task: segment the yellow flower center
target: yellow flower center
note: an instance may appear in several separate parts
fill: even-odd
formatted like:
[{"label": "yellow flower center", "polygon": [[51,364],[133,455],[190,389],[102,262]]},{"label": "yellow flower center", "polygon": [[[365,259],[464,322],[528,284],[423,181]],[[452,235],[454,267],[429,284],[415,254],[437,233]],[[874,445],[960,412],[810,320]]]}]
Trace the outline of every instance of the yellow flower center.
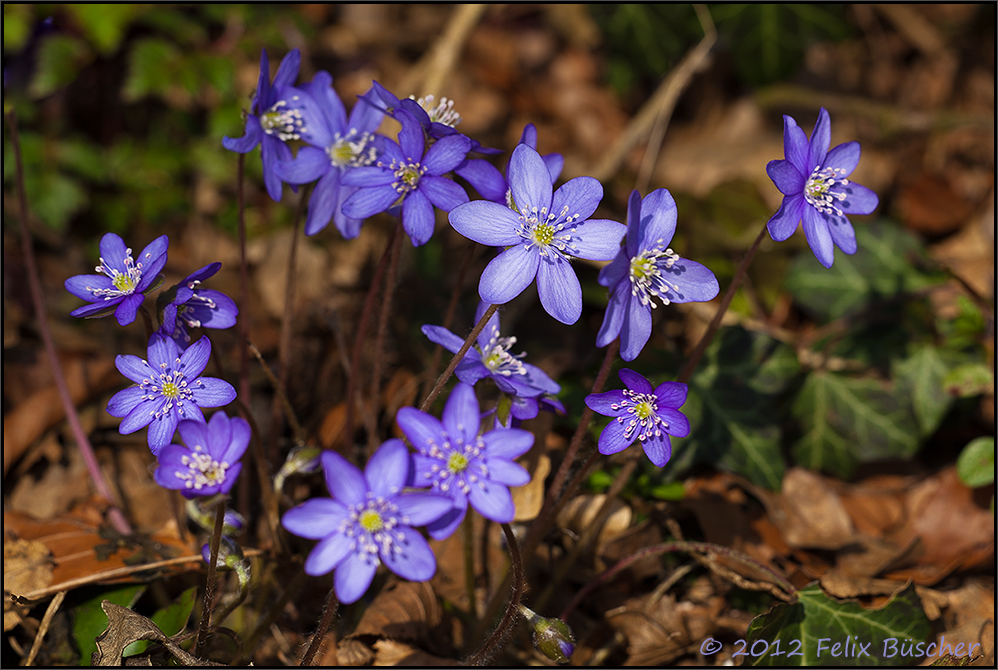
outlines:
[{"label": "yellow flower center", "polygon": [[180,389],[176,383],[170,382],[165,382],[162,387],[162,391],[161,392],[163,396],[172,399],[174,399],[180,396]]},{"label": "yellow flower center", "polygon": [[454,473],[459,473],[464,471],[469,466],[469,461],[466,455],[459,453],[452,453],[448,459],[448,469]]},{"label": "yellow flower center", "polygon": [[382,530],[385,524],[380,514],[374,510],[368,509],[361,513],[359,517],[359,522],[362,527],[369,532],[374,533]]},{"label": "yellow flower center", "polygon": [[640,403],[635,407],[635,415],[640,419],[645,419],[653,414],[654,414],[654,409],[648,401]]},{"label": "yellow flower center", "polygon": [[545,247],[549,245],[553,242],[556,233],[554,226],[544,223],[538,223],[533,230],[533,239],[536,244],[541,247]]}]

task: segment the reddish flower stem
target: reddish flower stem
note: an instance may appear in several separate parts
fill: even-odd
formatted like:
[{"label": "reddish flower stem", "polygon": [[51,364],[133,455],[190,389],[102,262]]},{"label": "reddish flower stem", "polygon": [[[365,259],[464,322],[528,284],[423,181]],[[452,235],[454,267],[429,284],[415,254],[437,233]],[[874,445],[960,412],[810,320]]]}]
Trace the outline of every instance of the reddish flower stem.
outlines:
[{"label": "reddish flower stem", "polygon": [[525,585],[525,581],[521,553],[515,536],[509,524],[501,524],[508,545],[513,571],[513,589],[511,597],[501,621],[490,636],[473,655],[462,664],[472,666],[483,665],[497,653],[501,650],[502,645],[512,631],[512,627],[515,622]]},{"label": "reddish flower stem", "polygon": [[299,665],[303,667],[311,666],[316,655],[338,609],[338,601],[335,594],[335,588],[331,588],[328,594],[320,622],[313,636],[308,648]]},{"label": "reddish flower stem", "polygon": [[498,308],[498,304],[493,304],[487,309],[466,339],[460,349],[452,358],[444,372],[438,377],[433,387],[420,407],[420,411],[427,411],[441,391],[453,372],[464,357],[488,321]]},{"label": "reddish flower stem", "polygon": [[[380,399],[382,368],[382,356],[389,318],[391,313],[394,296],[397,286],[397,273],[401,255],[403,235],[397,234],[389,245],[390,258],[385,281],[385,289],[380,307],[373,362],[370,396],[371,408],[370,413],[377,418],[380,409]],[[368,435],[368,442],[369,458],[373,453],[379,443],[377,435]]]},{"label": "reddish flower stem", "polygon": [[[467,248],[463,255],[463,259],[457,275],[451,297],[442,325],[443,329],[450,330],[461,294],[463,290],[464,282],[472,261],[476,255],[475,252],[478,248],[478,244],[472,240],[468,240]],[[432,361],[428,369],[427,384],[436,378],[444,347],[438,343],[434,350]]]},{"label": "reddish flower stem", "polygon": [[48,322],[43,293],[33,252],[33,248],[28,220],[29,214],[16,114],[12,108],[5,115],[10,131],[12,147],[15,159],[15,176],[19,203],[22,252],[32,300],[45,350],[52,368],[53,376],[66,417],[91,479],[100,496],[109,503],[108,518],[116,530],[125,537],[132,534],[133,530],[118,506],[116,498],[105,480],[87,435],[83,428],[68,389]]},{"label": "reddish flower stem", "polygon": [[195,646],[194,655],[201,658],[207,638],[208,630],[210,626],[211,610],[211,603],[214,593],[218,554],[222,535],[226,505],[225,495],[221,495],[215,504],[216,511],[215,522],[210,547],[211,553],[206,580],[201,619],[199,624]]}]

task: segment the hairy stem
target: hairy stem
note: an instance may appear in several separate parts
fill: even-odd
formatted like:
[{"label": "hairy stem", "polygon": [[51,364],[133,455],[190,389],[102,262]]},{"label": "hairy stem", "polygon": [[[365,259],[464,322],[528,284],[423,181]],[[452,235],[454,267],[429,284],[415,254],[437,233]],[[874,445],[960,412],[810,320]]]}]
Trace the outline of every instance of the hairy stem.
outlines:
[{"label": "hairy stem", "polygon": [[[397,273],[401,255],[402,235],[396,234],[389,247],[390,256],[385,283],[385,289],[380,308],[374,353],[370,395],[371,401],[371,412],[376,418],[379,412],[382,370],[382,356],[389,318],[392,310],[392,305],[397,283]],[[378,443],[377,435],[368,435],[369,450],[368,457],[372,454]]]},{"label": "hairy stem", "polygon": [[466,661],[466,665],[478,666],[486,663],[500,651],[503,644],[511,632],[516,619],[525,584],[522,560],[521,555],[516,538],[509,524],[503,523],[502,527],[509,549],[513,572],[513,588],[511,597],[506,610],[500,622],[492,634],[474,654]]},{"label": "hairy stem", "polygon": [[457,366],[462,360],[490,318],[500,306],[495,304],[487,309],[466,339],[459,350],[452,358],[444,372],[439,376],[430,392],[424,400],[420,408],[421,411],[427,411],[441,391]]},{"label": "hairy stem", "polygon": [[475,589],[474,539],[474,515],[470,509],[465,517],[463,524],[463,547],[465,586],[466,592],[469,599],[469,609],[470,621],[472,626],[477,625],[477,611]]},{"label": "hairy stem", "polygon": [[216,510],[215,523],[211,541],[211,555],[206,580],[201,620],[200,621],[195,646],[194,656],[202,657],[203,649],[207,639],[207,635],[210,624],[211,612],[211,603],[213,599],[218,555],[223,528],[226,504],[224,496],[216,502]]},{"label": "hairy stem", "polygon": [[10,130],[11,142],[15,160],[15,177],[18,196],[22,254],[30,292],[40,332],[66,418],[92,481],[99,495],[109,503],[108,517],[115,530],[126,537],[132,534],[132,528],[118,506],[116,499],[104,477],[71,397],[58,357],[46,314],[44,297],[33,252],[33,246],[28,222],[29,214],[16,114],[12,108],[5,115]]},{"label": "hairy stem", "polygon": [[316,655],[338,609],[338,601],[335,594],[335,589],[331,588],[328,594],[320,622],[313,636],[308,648],[299,665],[307,667],[312,665],[313,660]]},{"label": "hairy stem", "polygon": [[[450,330],[463,289],[466,275],[475,256],[475,251],[480,247],[474,240],[469,240],[463,255],[463,259],[458,271],[450,301],[448,305],[442,325],[444,329]],[[433,357],[426,376],[428,386],[436,377],[444,347],[438,343],[435,347]]]}]

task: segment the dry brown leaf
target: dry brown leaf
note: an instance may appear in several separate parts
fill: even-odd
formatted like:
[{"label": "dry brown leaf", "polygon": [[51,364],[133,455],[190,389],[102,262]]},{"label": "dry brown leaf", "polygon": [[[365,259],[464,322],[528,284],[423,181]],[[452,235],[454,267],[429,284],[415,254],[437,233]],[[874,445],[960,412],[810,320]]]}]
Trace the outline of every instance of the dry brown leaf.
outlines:
[{"label": "dry brown leaf", "polygon": [[677,602],[673,596],[667,594],[661,598],[648,595],[630,599],[623,607],[606,612],[606,620],[614,628],[624,634],[628,642],[628,658],[624,665],[633,666],[659,665],[669,663],[687,652],[691,644],[711,635],[716,629],[715,621],[725,603],[722,597],[709,598],[709,603]]},{"label": "dry brown leaf", "polygon": [[325,415],[318,431],[318,439],[321,445],[325,449],[333,449],[335,445],[343,439],[343,433],[346,427],[346,418],[347,410],[345,402],[341,402],[328,410]]},{"label": "dry brown leaf", "polygon": [[440,657],[428,653],[408,643],[389,639],[381,639],[374,643],[375,653],[373,661],[374,666],[432,667],[458,665],[458,660]]},{"label": "dry brown leaf", "polygon": [[819,475],[801,468],[791,468],[785,475],[780,493],[773,493],[759,489],[754,492],[765,504],[774,523],[780,530],[788,546],[795,548],[838,549],[853,542],[856,536],[851,520],[837,492]]},{"label": "dry brown leaf", "polygon": [[4,594],[3,617],[3,631],[7,632],[16,626],[20,621],[23,608],[12,601],[10,595],[18,596],[46,588],[52,583],[53,561],[49,549],[43,544],[36,541],[17,539],[9,541],[5,539],[3,549],[3,586]]},{"label": "dry brown leaf", "polygon": [[95,667],[118,667],[123,665],[122,655],[125,648],[134,641],[149,640],[157,642],[165,646],[182,666],[222,666],[222,664],[199,658],[187,652],[176,643],[173,638],[167,636],[149,619],[126,608],[104,600],[101,606],[108,618],[108,628],[95,639],[97,650],[92,654],[91,665]]},{"label": "dry brown leaf", "polygon": [[[514,522],[529,521],[535,519],[539,513],[542,506],[546,492],[545,487],[545,481],[551,469],[551,461],[547,455],[541,454],[536,463],[531,473],[531,480],[524,486],[511,488],[510,490],[515,508]],[[527,463],[520,463],[526,467]]]},{"label": "dry brown leaf", "polygon": [[366,609],[354,632],[347,639],[368,635],[390,638],[398,640],[418,640],[426,635],[427,631],[441,623],[442,612],[433,589],[428,582],[397,581],[382,590],[374,600]]},{"label": "dry brown leaf", "polygon": [[[603,494],[581,494],[569,501],[558,514],[556,521],[559,527],[571,531],[574,537],[579,537],[592,525],[607,496]],[[599,531],[596,542],[596,554],[600,555],[605,544],[624,533],[630,525],[633,515],[632,509],[619,499],[610,500],[610,512],[603,526]]]},{"label": "dry brown leaf", "polygon": [[930,235],[941,235],[957,230],[966,220],[970,213],[969,206],[965,199],[958,194],[945,176],[931,173],[923,173],[912,179],[900,192],[896,201],[896,208],[902,222],[916,231]]}]

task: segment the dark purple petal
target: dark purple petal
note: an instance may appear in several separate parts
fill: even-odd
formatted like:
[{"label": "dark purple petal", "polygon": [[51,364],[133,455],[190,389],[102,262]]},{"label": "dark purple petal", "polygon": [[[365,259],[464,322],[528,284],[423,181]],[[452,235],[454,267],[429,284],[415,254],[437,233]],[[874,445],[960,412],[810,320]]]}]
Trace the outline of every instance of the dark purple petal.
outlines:
[{"label": "dark purple petal", "polygon": [[403,407],[396,413],[396,422],[416,450],[420,452],[427,452],[434,446],[442,445],[446,440],[443,427],[439,420],[432,416],[413,407]]},{"label": "dark purple petal", "polygon": [[273,88],[278,89],[293,85],[298,76],[300,68],[301,57],[299,49],[295,48],[288,52],[282,59],[273,81]]},{"label": "dark purple petal", "polygon": [[422,535],[412,528],[405,526],[400,526],[393,531],[394,540],[393,545],[401,545],[402,549],[398,551],[387,551],[382,548],[381,559],[390,570],[399,576],[410,581],[425,581],[433,577],[436,570],[436,562],[435,555]]},{"label": "dark purple petal", "polygon": [[[363,220],[346,216],[342,211],[342,206],[338,206],[334,212],[333,219],[336,226],[341,235],[346,239],[353,239],[359,236]],[[343,185],[341,181],[339,188],[338,202],[342,203],[358,189]]]},{"label": "dark purple petal", "polygon": [[183,352],[180,357],[180,364],[184,374],[189,380],[198,377],[205,369],[210,359],[211,351],[211,345],[210,340],[206,337],[201,337]]},{"label": "dark purple petal", "polygon": [[845,253],[850,255],[856,253],[857,247],[855,232],[850,221],[844,216],[840,217],[832,215],[824,215],[833,243]]},{"label": "dark purple petal", "polygon": [[466,238],[487,246],[507,246],[521,243],[522,239],[517,232],[520,226],[518,215],[504,205],[483,200],[477,200],[457,206],[449,212],[448,220],[454,229]]},{"label": "dark purple petal", "polygon": [[356,540],[337,533],[326,537],[317,544],[310,553],[305,562],[304,569],[305,573],[311,576],[319,576],[327,574],[342,565],[347,557],[354,555]]},{"label": "dark purple petal", "polygon": [[[598,283],[603,286],[610,288],[614,287],[622,280],[629,275],[630,261],[628,256],[624,249],[621,249],[611,262],[602,268],[598,276]],[[628,280],[627,285],[631,284]]]},{"label": "dark purple petal", "polygon": [[107,316],[115,311],[123,298],[119,298],[106,301],[102,300],[99,302],[86,305],[73,310],[69,316],[84,318],[95,318]]},{"label": "dark purple petal", "polygon": [[[202,282],[216,274],[221,269],[221,262],[213,262],[190,274],[179,286],[182,288],[189,288],[190,283],[198,282]],[[185,300],[181,302],[186,302],[186,298]]]},{"label": "dark purple petal", "polygon": [[567,325],[574,324],[580,318],[582,306],[582,297],[581,286],[575,273],[569,262],[559,257],[552,256],[540,260],[537,272],[537,283],[538,293],[542,304],[546,311],[557,320]]},{"label": "dark purple petal", "polygon": [[685,403],[688,392],[688,385],[678,382],[664,382],[654,389],[654,393],[659,408],[669,407],[672,408],[679,408]]},{"label": "dark purple petal", "polygon": [[333,169],[329,156],[324,150],[309,146],[304,146],[299,149],[297,157],[290,161],[279,161],[275,166],[275,170],[278,177],[287,183],[300,184],[307,184],[315,181]]},{"label": "dark purple petal", "polygon": [[381,445],[375,453],[369,459],[365,468],[365,476],[368,490],[376,496],[388,498],[396,495],[401,492],[404,487],[408,475],[409,459],[408,451],[403,443],[397,439],[390,439]]},{"label": "dark purple petal", "polygon": [[830,118],[828,112],[823,108],[821,108],[814,128],[811,135],[807,161],[807,169],[801,171],[808,176],[812,172],[814,168],[823,165],[830,145]]},{"label": "dark purple petal", "polygon": [[626,221],[627,231],[625,246],[627,257],[633,257],[637,255],[641,249],[641,241],[642,237],[641,226],[641,197],[639,191],[635,189],[631,193],[628,200],[627,217]]},{"label": "dark purple petal", "polygon": [[334,578],[334,585],[337,596],[342,604],[350,604],[357,601],[369,588],[380,562],[355,551],[354,553],[349,553],[343,561],[337,566]]},{"label": "dark purple petal", "polygon": [[601,326],[596,339],[596,347],[601,348],[608,345],[616,339],[620,334],[631,297],[630,282],[617,282],[611,293]]},{"label": "dark purple petal", "polygon": [[[574,178],[562,185],[554,194],[549,211],[555,214],[559,214],[563,208],[568,208],[567,214],[579,221],[585,222],[596,210],[603,196],[603,188],[599,181],[591,177],[585,176]],[[545,176],[547,174],[545,166]]]},{"label": "dark purple petal", "polygon": [[397,109],[394,116],[402,126],[398,136],[398,143],[407,162],[422,162],[425,146],[425,138],[422,127],[417,118],[408,109]]},{"label": "dark purple petal", "polygon": [[125,264],[125,259],[130,253],[123,240],[119,235],[112,233],[106,233],[102,238],[99,244],[100,255],[101,261],[109,267],[123,274],[127,274],[127,268]]},{"label": "dark purple petal", "polygon": [[127,416],[134,409],[144,402],[145,391],[137,386],[132,386],[118,392],[112,396],[108,403],[107,410],[110,415],[119,418]]},{"label": "dark purple petal", "polygon": [[500,203],[504,202],[507,189],[506,180],[496,167],[487,161],[480,159],[467,159],[453,170],[456,174],[467,181],[486,200]]},{"label": "dark purple petal", "polygon": [[657,437],[652,437],[642,442],[642,446],[646,455],[653,464],[658,467],[664,467],[671,457],[671,442],[669,436],[664,433]]},{"label": "dark purple petal", "polygon": [[[634,253],[628,252],[632,257],[640,251],[658,247],[668,247],[674,235],[677,221],[677,206],[670,192],[666,189],[657,189],[643,199],[640,209],[640,221],[637,235],[640,245]],[[633,235],[629,228],[628,235]]]},{"label": "dark purple petal", "polygon": [[512,417],[521,421],[535,418],[539,413],[539,403],[535,397],[512,396],[510,411]]},{"label": "dark purple petal", "polygon": [[858,142],[853,141],[838,145],[827,154],[821,167],[827,167],[839,170],[844,170],[841,176],[847,176],[853,172],[858,164],[861,152],[861,148]]},{"label": "dark purple petal", "polygon": [[[166,403],[164,398],[158,397],[151,400],[137,404],[124,416],[119,428],[119,433],[125,435],[130,434],[147,426],[153,419],[156,412],[161,410]],[[111,411],[113,409],[109,401],[108,412],[113,416],[118,416]]]},{"label": "dark purple petal", "polygon": [[[333,79],[327,71],[317,71],[313,77],[312,81],[299,87],[314,98],[321,108],[322,113],[320,122],[315,119],[308,121],[313,126],[319,125],[323,126],[321,131],[329,137],[318,146],[323,148],[333,143],[335,133],[345,134],[347,127],[347,118],[345,106],[332,87]],[[313,128],[312,138],[318,140],[319,132],[317,128]],[[365,109],[370,109],[370,105],[359,105]]]},{"label": "dark purple petal", "polygon": [[426,243],[432,236],[435,226],[435,217],[432,203],[420,189],[409,193],[404,199],[402,209],[402,220],[403,228],[409,236],[413,246],[417,247]]},{"label": "dark purple petal", "polygon": [[507,460],[500,459],[486,458],[486,462],[489,472],[489,479],[493,482],[507,486],[522,486],[530,482],[531,478],[530,473],[524,468],[518,464]]},{"label": "dark purple petal", "polygon": [[668,433],[677,437],[685,437],[689,435],[690,431],[689,421],[685,415],[677,409],[667,408],[657,410],[657,414],[668,424]]},{"label": "dark purple petal", "polygon": [[360,470],[336,452],[326,450],[322,453],[321,458],[327,489],[333,498],[349,506],[355,505],[366,502],[368,488],[366,480]]},{"label": "dark purple petal", "polygon": [[258,78],[258,84],[253,99],[255,109],[258,113],[263,111],[272,104],[269,63],[269,57],[265,49],[261,53],[260,66]]},{"label": "dark purple petal", "polygon": [[204,424],[206,423],[204,415],[200,407],[194,403],[186,402],[188,403],[177,403],[176,410],[178,421],[182,421],[187,420],[197,422]]},{"label": "dark purple petal", "polygon": [[604,455],[611,455],[622,451],[631,445],[636,438],[636,432],[632,432],[629,438],[625,437],[624,424],[614,419],[604,429],[600,435],[598,442],[598,452]]},{"label": "dark purple petal", "polygon": [[879,198],[873,191],[861,185],[851,182],[845,186],[836,187],[835,191],[848,193],[846,199],[839,204],[845,214],[850,214],[866,215],[873,212],[879,204]]},{"label": "dark purple petal", "polygon": [[220,407],[230,403],[236,398],[236,392],[233,386],[224,380],[208,377],[200,377],[197,384],[190,384],[194,402],[201,407]]},{"label": "dark purple petal", "polygon": [[509,181],[515,206],[521,211],[534,208],[538,210],[546,208],[551,212],[552,186],[549,173],[543,161],[535,150],[524,144],[520,144],[513,151],[508,168]]},{"label": "dark purple petal", "polygon": [[476,511],[484,517],[498,523],[509,523],[514,519],[515,509],[509,489],[505,486],[485,480],[480,480],[470,485],[469,502]]},{"label": "dark purple petal", "polygon": [[470,148],[470,142],[467,137],[457,134],[439,140],[432,145],[421,162],[426,170],[426,175],[440,176],[456,168],[465,158]]},{"label": "dark purple petal", "polygon": [[[359,102],[351,110],[348,122],[348,128],[357,130],[360,133],[368,132],[373,133],[381,123],[384,117],[384,110],[372,105]],[[374,87],[365,95],[370,95]]]},{"label": "dark purple petal", "polygon": [[653,388],[651,384],[645,377],[634,371],[627,368],[623,368],[618,373],[619,377],[628,389],[643,394],[649,394],[653,393]]},{"label": "dark purple petal", "polygon": [[824,267],[830,268],[834,260],[834,248],[828,226],[821,214],[811,206],[805,206],[803,216],[803,226],[806,239],[815,256]]},{"label": "dark purple petal", "polygon": [[[213,495],[216,493],[228,494],[236,482],[243,466],[240,461],[230,465],[226,470],[224,478],[222,482],[214,487],[207,487],[200,492],[200,495]],[[217,489],[212,492],[211,488]]]},{"label": "dark purple petal", "polygon": [[423,325],[421,330],[425,336],[433,342],[442,346],[452,353],[457,353],[463,345],[463,340],[452,332],[440,326],[430,325]]},{"label": "dark purple petal", "polygon": [[207,452],[209,445],[209,436],[207,424],[192,420],[179,421],[177,429],[180,434],[181,439],[188,449],[193,450],[197,447],[200,447]]},{"label": "dark purple petal", "polygon": [[555,381],[541,369],[529,363],[523,363],[524,369],[528,372],[525,376],[530,386],[550,394],[557,394],[562,389]]},{"label": "dark purple petal", "polygon": [[506,249],[490,262],[483,272],[480,280],[479,293],[481,299],[491,304],[505,304],[523,292],[538,273],[539,255],[536,250],[528,250],[521,244]]},{"label": "dark purple petal", "polygon": [[[605,392],[587,395],[584,403],[593,411],[605,416],[615,417],[621,415],[622,411],[619,406],[625,398],[622,390],[613,390]],[[615,404],[619,405],[616,409],[612,406]]]},{"label": "dark purple petal", "polygon": [[451,498],[429,493],[407,493],[394,498],[393,503],[399,508],[399,514],[406,518],[405,523],[411,526],[424,526],[438,519],[450,510],[454,506]]},{"label": "dark purple petal", "polygon": [[507,460],[512,460],[521,456],[530,450],[534,442],[534,437],[532,433],[526,430],[518,429],[511,429],[503,431],[491,431],[483,435],[482,439],[485,445],[485,454],[490,458],[495,458]]},{"label": "dark purple petal", "polygon": [[425,176],[420,179],[419,189],[430,201],[433,205],[445,212],[449,212],[458,206],[469,202],[466,192],[462,186],[447,178],[431,176]]},{"label": "dark purple petal", "polygon": [[230,421],[227,415],[223,412],[216,412],[208,422],[206,427],[208,432],[208,442],[206,446],[206,452],[219,461],[224,460],[222,457],[225,450],[231,442],[232,432]]},{"label": "dark purple petal", "polygon": [[789,160],[772,160],[767,165],[767,173],[779,190],[785,195],[800,194],[803,190],[806,178]]},{"label": "dark purple petal", "polygon": [[330,169],[321,177],[315,186],[309,201],[308,212],[304,231],[307,236],[313,235],[324,229],[332,219],[339,205],[339,199],[341,171],[337,169]]},{"label": "dark purple petal", "polygon": [[177,361],[180,357],[180,352],[178,347],[175,342],[168,337],[159,333],[154,333],[150,338],[147,353],[149,365],[158,375],[160,370],[173,369]]},{"label": "dark purple petal", "polygon": [[462,495],[460,498],[454,501],[455,505],[451,510],[432,523],[427,524],[426,528],[431,538],[438,541],[443,540],[451,536],[460,525],[464,519],[467,511],[467,499]]},{"label": "dark purple petal", "polygon": [[[488,320],[476,339],[476,343],[481,351],[483,356],[488,353],[487,349],[493,337],[499,338],[501,332],[499,314],[497,309]],[[483,317],[490,304],[483,301],[479,301],[475,314],[475,324]]]},{"label": "dark purple petal", "polygon": [[670,267],[661,269],[664,278],[677,287],[674,289],[670,287],[665,293],[671,302],[679,303],[696,302],[707,302],[716,297],[719,291],[719,286],[715,276],[711,270],[699,263],[681,258]]},{"label": "dark purple petal", "polygon": [[768,230],[773,240],[779,242],[788,239],[797,229],[802,219],[804,208],[811,208],[806,203],[802,192],[798,194],[784,197],[780,208],[767,223]]},{"label": "dark purple petal", "polygon": [[260,144],[264,134],[257,116],[249,116],[246,121],[244,135],[239,138],[231,138],[227,136],[223,136],[222,143],[224,148],[230,151],[243,154],[250,152]]},{"label": "dark purple petal", "polygon": [[483,378],[491,376],[492,373],[482,362],[477,352],[469,350],[468,354],[458,365],[455,370],[455,375],[463,382],[467,384],[473,385]]},{"label": "dark purple petal", "polygon": [[231,441],[220,454],[219,459],[230,464],[234,463],[243,457],[248,448],[252,436],[251,429],[247,421],[239,417],[235,417],[230,420],[231,430]]},{"label": "dark purple petal", "polygon": [[793,118],[784,114],[784,144],[785,158],[803,174],[809,174],[813,167],[807,165],[807,160],[809,145],[806,135]]},{"label": "dark purple petal", "polygon": [[[341,208],[344,215],[357,219],[364,219],[387,210],[393,205],[398,198],[398,194],[393,186],[389,184],[367,188],[360,188],[342,203]],[[350,173],[344,176],[345,181]]]},{"label": "dark purple petal", "polygon": [[575,241],[575,257],[591,260],[606,261],[613,259],[620,250],[620,244],[627,230],[624,225],[615,221],[590,219],[585,221],[577,227],[579,237]]},{"label": "dark purple petal", "polygon": [[202,327],[208,328],[221,329],[232,327],[236,322],[239,311],[233,300],[221,292],[210,289],[198,290],[197,295],[203,298],[211,300],[216,308],[210,308],[206,304],[196,301],[187,305],[191,317],[200,322]]},{"label": "dark purple petal", "polygon": [[467,443],[473,443],[476,439],[479,431],[480,419],[479,405],[472,386],[464,383],[459,383],[452,390],[444,409],[442,417],[442,422],[445,430],[451,439],[452,443],[460,441]]},{"label": "dark purple petal", "polygon": [[115,311],[115,316],[120,326],[126,326],[134,322],[139,307],[142,303],[145,297],[141,294],[132,294],[122,299]]},{"label": "dark purple petal", "polygon": [[261,154],[262,160],[265,186],[269,196],[276,202],[280,202],[283,190],[283,183],[276,171],[276,166],[279,161],[289,161],[293,158],[290,148],[282,141],[271,135],[264,134],[262,140]]},{"label": "dark purple petal", "polygon": [[167,252],[169,241],[167,236],[163,235],[150,242],[135,258],[136,265],[141,269],[142,276],[135,288],[136,293],[143,292],[156,281],[167,260]]},{"label": "dark purple petal", "polygon": [[[329,498],[311,498],[286,512],[281,519],[283,527],[296,536],[308,539],[320,539],[331,536],[348,515],[348,509],[340,503]],[[345,544],[349,547],[349,542],[346,538],[342,538]]]}]

